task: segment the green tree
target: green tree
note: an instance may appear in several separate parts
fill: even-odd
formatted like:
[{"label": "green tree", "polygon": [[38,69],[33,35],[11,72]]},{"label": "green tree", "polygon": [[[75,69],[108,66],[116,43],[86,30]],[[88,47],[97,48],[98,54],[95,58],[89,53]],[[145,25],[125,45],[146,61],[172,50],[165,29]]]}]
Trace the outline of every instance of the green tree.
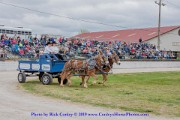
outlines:
[{"label": "green tree", "polygon": [[80,34],[86,33],[90,32],[86,29],[81,29],[80,32]]}]

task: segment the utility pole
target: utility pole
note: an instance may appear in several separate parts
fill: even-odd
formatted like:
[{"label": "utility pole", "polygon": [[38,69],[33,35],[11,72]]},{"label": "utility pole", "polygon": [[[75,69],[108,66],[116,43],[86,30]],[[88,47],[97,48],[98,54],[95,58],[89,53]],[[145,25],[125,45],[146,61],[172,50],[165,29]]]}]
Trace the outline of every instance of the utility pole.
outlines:
[{"label": "utility pole", "polygon": [[157,47],[159,51],[160,49],[160,35],[161,21],[161,6],[165,6],[164,2],[163,4],[162,1],[163,0],[159,0],[159,2],[155,1],[156,4],[159,5],[159,14],[158,27],[158,38]]}]

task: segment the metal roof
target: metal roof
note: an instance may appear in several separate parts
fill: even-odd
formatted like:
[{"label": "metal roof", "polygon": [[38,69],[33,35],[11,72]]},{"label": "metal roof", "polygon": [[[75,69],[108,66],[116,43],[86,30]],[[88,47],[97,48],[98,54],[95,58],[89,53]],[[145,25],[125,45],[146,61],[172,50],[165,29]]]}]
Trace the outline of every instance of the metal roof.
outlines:
[{"label": "metal roof", "polygon": [[[145,41],[149,40],[158,36],[158,28],[156,27],[152,28],[149,28],[135,29],[120,30],[114,31],[109,31],[95,32],[85,33],[74,36],[74,38],[78,38],[91,40],[106,41],[119,41],[134,42],[138,42],[140,38],[144,41]],[[161,33],[160,33],[161,35],[169,32],[176,29],[180,28],[180,26],[167,26],[165,27],[161,27]]]}]

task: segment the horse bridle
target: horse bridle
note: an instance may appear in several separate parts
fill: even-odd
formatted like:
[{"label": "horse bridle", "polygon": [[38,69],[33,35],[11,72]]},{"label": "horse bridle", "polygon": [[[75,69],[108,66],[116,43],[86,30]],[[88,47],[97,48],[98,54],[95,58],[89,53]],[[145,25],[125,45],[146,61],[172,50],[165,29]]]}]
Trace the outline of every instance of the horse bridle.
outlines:
[{"label": "horse bridle", "polygon": [[120,60],[117,60],[116,56],[117,58],[117,53],[116,55],[112,55],[114,56],[112,57],[116,62]]}]

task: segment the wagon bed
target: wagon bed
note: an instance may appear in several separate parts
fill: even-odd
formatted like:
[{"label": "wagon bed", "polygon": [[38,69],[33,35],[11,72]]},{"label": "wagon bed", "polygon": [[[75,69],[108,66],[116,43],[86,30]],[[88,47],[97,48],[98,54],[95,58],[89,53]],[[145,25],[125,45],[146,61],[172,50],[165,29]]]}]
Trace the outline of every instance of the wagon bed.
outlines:
[{"label": "wagon bed", "polygon": [[[26,77],[29,77],[38,76],[40,81],[45,85],[52,83],[52,79],[54,78],[58,78],[59,83],[61,81],[60,74],[62,71],[64,67],[64,64],[68,61],[64,59],[63,55],[57,54],[44,54],[40,56],[38,60],[22,60],[18,61],[18,69],[16,70],[20,71],[18,75],[18,80],[20,83],[24,83],[26,81]],[[66,79],[65,82],[67,82]]]}]

